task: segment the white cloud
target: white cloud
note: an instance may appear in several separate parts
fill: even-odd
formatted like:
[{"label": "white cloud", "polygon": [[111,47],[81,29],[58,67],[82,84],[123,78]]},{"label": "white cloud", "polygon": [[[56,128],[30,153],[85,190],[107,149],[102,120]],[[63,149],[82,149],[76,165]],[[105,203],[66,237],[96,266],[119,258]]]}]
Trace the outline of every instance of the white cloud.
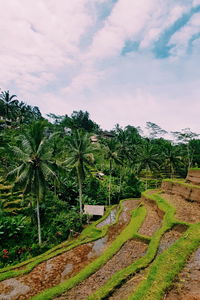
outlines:
[{"label": "white cloud", "polygon": [[162,2],[162,6],[158,7],[154,13],[154,17],[147,25],[145,30],[143,39],[140,45],[141,48],[145,48],[150,47],[152,43],[158,39],[160,35],[165,29],[169,27],[179,18],[187,11],[187,6],[180,5],[170,6],[166,1],[164,5]]},{"label": "white cloud", "polygon": [[200,0],[193,0],[193,3],[192,4],[194,7],[200,5]]},{"label": "white cloud", "polygon": [[[56,72],[65,65],[75,63],[80,55],[79,44],[80,37],[91,24],[92,18],[88,13],[86,6],[87,0],[73,0],[73,2],[61,0],[57,1],[51,0],[39,0],[35,1],[31,0],[9,0],[5,1],[1,1],[1,11],[7,12],[1,14],[0,23],[0,38],[1,42],[0,55],[0,63],[1,67],[0,78],[0,82],[8,82],[20,78],[30,82],[30,76],[36,82],[39,74]],[[42,87],[45,83],[41,74],[41,81],[38,80],[38,88]],[[19,80],[16,81],[19,87]],[[51,75],[48,80],[51,80]]]},{"label": "white cloud", "polygon": [[187,24],[180,30],[173,35],[169,43],[170,44],[174,45],[176,46],[172,48],[171,53],[175,56],[180,56],[185,54],[187,50],[188,46],[188,42],[189,42],[193,35],[199,33],[200,27],[200,13],[198,13],[194,15],[193,16]]},{"label": "white cloud", "polygon": [[149,20],[151,19],[152,15],[156,8],[159,4],[159,0],[142,0],[138,1],[126,0],[119,0],[113,9],[111,15],[107,19],[103,28],[96,33],[93,39],[93,42],[90,49],[89,57],[101,58],[119,54],[120,50],[122,49],[125,42],[128,39],[136,37],[141,31]]}]

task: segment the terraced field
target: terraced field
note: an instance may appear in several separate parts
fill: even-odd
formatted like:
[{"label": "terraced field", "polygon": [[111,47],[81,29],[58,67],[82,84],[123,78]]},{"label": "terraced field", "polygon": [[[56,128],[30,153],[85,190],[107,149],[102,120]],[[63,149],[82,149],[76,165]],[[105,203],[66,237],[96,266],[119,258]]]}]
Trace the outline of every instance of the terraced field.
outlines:
[{"label": "terraced field", "polygon": [[129,199],[121,201],[119,205],[110,207],[103,218],[87,227],[77,239],[65,242],[43,254],[18,265],[0,270],[0,300],[31,299],[70,299],[86,299],[90,300],[101,299],[123,300],[127,299],[140,300],[155,300],[159,299],[166,300],[200,300],[200,170],[191,170],[188,175],[186,181],[168,180],[164,181],[160,190],[150,190],[143,193],[141,199]]}]

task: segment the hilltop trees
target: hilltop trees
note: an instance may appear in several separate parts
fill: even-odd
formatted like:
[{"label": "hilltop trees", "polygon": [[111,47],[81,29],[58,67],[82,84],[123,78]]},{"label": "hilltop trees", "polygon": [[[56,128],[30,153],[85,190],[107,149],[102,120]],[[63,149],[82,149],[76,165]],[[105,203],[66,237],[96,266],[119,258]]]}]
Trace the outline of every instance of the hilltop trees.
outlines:
[{"label": "hilltop trees", "polygon": [[[5,124],[7,124],[6,122],[11,122],[12,127],[22,124],[29,124],[35,120],[39,120],[43,118],[40,111],[38,107],[35,106],[33,107],[23,102],[18,100],[16,95],[11,95],[9,90],[7,91],[2,91],[0,94],[0,115],[5,121]],[[6,128],[9,126],[5,126]]]},{"label": "hilltop trees", "polygon": [[9,89],[8,91],[2,91],[0,95],[0,99],[1,105],[0,103],[1,109],[1,114],[7,119],[13,119],[15,114],[17,105],[19,101],[15,98],[18,96],[14,95],[10,95]]}]

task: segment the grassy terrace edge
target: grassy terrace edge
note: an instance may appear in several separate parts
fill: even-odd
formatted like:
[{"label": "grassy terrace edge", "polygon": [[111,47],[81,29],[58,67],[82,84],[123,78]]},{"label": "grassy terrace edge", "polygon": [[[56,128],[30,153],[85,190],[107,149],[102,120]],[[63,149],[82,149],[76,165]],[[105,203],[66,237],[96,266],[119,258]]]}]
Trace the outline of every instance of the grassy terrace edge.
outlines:
[{"label": "grassy terrace edge", "polygon": [[190,188],[196,189],[200,189],[200,186],[198,185],[187,183],[183,181],[185,180],[182,180],[178,179],[180,180],[175,179],[177,180],[171,179],[164,179],[163,182],[169,182],[173,184],[179,184],[185,187]]},{"label": "grassy terrace edge", "polygon": [[135,273],[148,266],[152,262],[156,255],[159,246],[160,240],[163,234],[177,224],[186,224],[179,221],[175,219],[174,214],[175,216],[175,208],[172,206],[164,199],[159,195],[161,191],[158,191],[153,194],[149,194],[150,190],[141,193],[146,198],[155,201],[157,205],[165,214],[163,220],[163,224],[161,228],[156,231],[150,240],[149,246],[145,256],[139,259],[132,264],[125,268],[117,272],[99,289],[94,293],[88,297],[88,300],[92,300],[103,299],[113,292],[117,286],[118,286],[131,275]]},{"label": "grassy terrace edge", "polygon": [[128,297],[127,300],[161,300],[164,295],[166,290],[170,288],[175,278],[183,268],[187,260],[194,251],[199,247],[200,243],[200,223],[196,224],[190,225],[189,229],[184,233],[182,237],[177,240],[172,246],[157,257],[153,263],[148,274],[147,279],[141,282],[138,287],[134,294]]},{"label": "grassy terrace edge", "polygon": [[196,167],[197,168],[190,168],[189,171],[200,171],[200,168]]},{"label": "grassy terrace edge", "polygon": [[[115,220],[112,224],[106,225],[101,228],[96,228],[96,226],[108,217],[112,209],[116,207],[116,205],[112,206],[113,207],[108,208],[104,216],[95,222],[85,228],[77,239],[71,241],[67,241],[56,246],[42,254],[25,261],[13,266],[9,266],[2,269],[0,269],[0,281],[10,278],[15,277],[29,273],[33,268],[44,261],[70,250],[80,245],[90,242],[94,241],[105,236],[108,230],[109,226],[110,226],[118,222],[118,220],[123,208],[122,203],[129,199],[122,199],[119,204],[119,208],[117,212]],[[18,270],[18,268],[24,266],[24,269]]]},{"label": "grassy terrace edge", "polygon": [[94,273],[101,267],[110,259],[111,259],[114,254],[118,252],[118,251],[126,241],[134,237],[144,220],[146,215],[146,209],[144,206],[140,206],[134,210],[133,209],[131,220],[127,226],[123,230],[112,243],[104,252],[101,256],[96,259],[79,272],[78,274],[71,278],[63,282],[58,285],[46,290],[30,299],[35,300],[45,300],[52,299],[57,296],[58,296],[72,288],[87,278]]}]

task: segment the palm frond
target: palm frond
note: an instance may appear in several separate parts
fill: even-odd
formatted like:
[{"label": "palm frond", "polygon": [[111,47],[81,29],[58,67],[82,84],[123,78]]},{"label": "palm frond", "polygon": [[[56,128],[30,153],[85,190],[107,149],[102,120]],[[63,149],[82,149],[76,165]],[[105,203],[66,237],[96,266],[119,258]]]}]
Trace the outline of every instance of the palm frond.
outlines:
[{"label": "palm frond", "polygon": [[25,166],[25,164],[21,164],[21,165],[17,167],[12,170],[7,174],[7,178],[14,176],[18,176],[18,174],[20,174]]},{"label": "palm frond", "polygon": [[30,161],[30,156],[19,148],[20,147],[15,146],[14,145],[11,149],[14,154],[16,158],[17,159],[21,161],[27,162]]},{"label": "palm frond", "polygon": [[25,179],[26,181],[27,175],[28,174],[30,170],[30,166],[29,165],[25,165],[25,163],[23,169],[19,172],[18,172],[16,180],[16,182],[24,182]]},{"label": "palm frond", "polygon": [[57,175],[56,174],[47,163],[43,162],[41,164],[41,171],[46,179],[49,177],[52,177],[57,178]]}]

